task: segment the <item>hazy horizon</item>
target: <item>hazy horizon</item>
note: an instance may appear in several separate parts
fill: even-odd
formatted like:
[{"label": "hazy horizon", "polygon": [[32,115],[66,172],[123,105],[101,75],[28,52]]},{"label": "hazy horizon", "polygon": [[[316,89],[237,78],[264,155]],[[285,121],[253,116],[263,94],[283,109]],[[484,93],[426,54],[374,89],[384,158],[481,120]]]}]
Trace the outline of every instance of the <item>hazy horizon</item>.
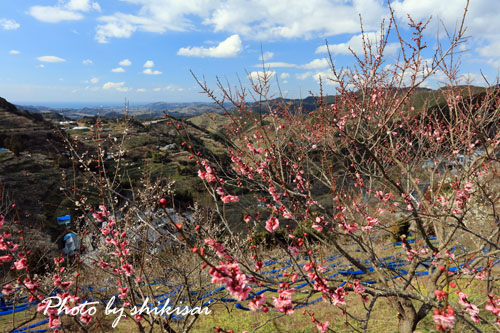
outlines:
[{"label": "hazy horizon", "polygon": [[[71,102],[52,102],[48,101],[38,102],[29,101],[27,102],[23,102],[13,101],[7,100],[8,102],[16,105],[29,106],[41,106],[53,108],[71,108],[75,109],[87,107],[124,107],[125,103],[123,102],[77,102],[79,101]],[[129,102],[130,107],[145,105],[153,103],[157,103],[188,104],[199,104],[197,103],[212,104],[209,102],[202,102],[198,101],[188,102],[180,102],[158,101],[145,101],[141,102]]]}]

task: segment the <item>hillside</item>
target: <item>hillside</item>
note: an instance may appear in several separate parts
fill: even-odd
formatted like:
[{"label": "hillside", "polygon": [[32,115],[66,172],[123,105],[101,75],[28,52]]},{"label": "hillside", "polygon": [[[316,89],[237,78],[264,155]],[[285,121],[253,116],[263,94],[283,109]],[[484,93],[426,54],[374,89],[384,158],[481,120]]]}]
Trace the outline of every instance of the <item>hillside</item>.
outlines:
[{"label": "hillside", "polygon": [[[152,119],[164,117],[164,112],[168,112],[171,115],[177,117],[189,117],[208,112],[220,112],[219,108],[210,103],[178,103],[156,102],[143,105],[134,105],[129,107],[128,114],[141,119]],[[17,108],[29,111],[33,113],[38,113],[47,118],[53,119],[57,118],[78,119],[99,115],[105,117],[124,117],[126,113],[124,106],[104,106],[76,108],[57,108],[48,106],[34,105],[17,105]]]},{"label": "hillside", "polygon": [[230,123],[231,120],[229,118],[217,113],[206,113],[199,115],[187,119],[189,122],[212,133],[220,134],[224,131],[226,126]]},{"label": "hillside", "polygon": [[[5,149],[0,153],[0,186],[2,186],[4,198],[4,204],[15,202],[20,212],[23,223],[49,232],[55,224],[56,211],[64,199],[59,189],[62,185],[61,170],[59,166],[68,162],[66,157],[60,154],[64,149],[64,143],[57,129],[50,123],[46,121],[39,115],[25,111],[21,111],[4,99],[0,98],[0,146]],[[0,207],[4,210],[8,207]]]},{"label": "hillside", "polygon": [[[186,141],[204,156],[222,156],[223,148],[222,139],[210,131],[189,122],[174,118],[174,121],[182,123],[189,137],[180,137],[174,127],[163,121],[145,121],[132,117],[127,122],[113,118],[99,117],[88,117],[77,122],[82,129],[71,129],[63,130],[58,117],[50,121],[43,118],[41,114],[20,110],[4,99],[0,100],[0,176],[0,212],[6,212],[9,219],[16,219],[15,211],[9,205],[15,202],[20,213],[22,224],[43,231],[44,237],[53,244],[64,231],[63,227],[57,225],[56,217],[69,214],[75,217],[73,226],[78,225],[76,217],[83,213],[75,204],[74,194],[85,197],[88,205],[98,205],[98,192],[92,182],[88,182],[94,172],[95,162],[89,162],[90,171],[86,171],[78,166],[78,162],[73,166],[72,154],[62,137],[67,136],[72,142],[79,156],[88,152],[85,162],[95,160],[95,132],[98,121],[103,134],[102,146],[105,152],[104,164],[108,173],[117,175],[116,191],[124,198],[130,198],[133,190],[140,188],[147,177],[154,182],[157,178],[175,180],[175,199],[178,206],[186,210],[194,201],[205,202],[202,183],[196,175],[197,169],[195,161],[189,158],[190,153],[182,143]],[[117,144],[123,139],[123,147]],[[77,191],[72,193],[75,183]]]}]

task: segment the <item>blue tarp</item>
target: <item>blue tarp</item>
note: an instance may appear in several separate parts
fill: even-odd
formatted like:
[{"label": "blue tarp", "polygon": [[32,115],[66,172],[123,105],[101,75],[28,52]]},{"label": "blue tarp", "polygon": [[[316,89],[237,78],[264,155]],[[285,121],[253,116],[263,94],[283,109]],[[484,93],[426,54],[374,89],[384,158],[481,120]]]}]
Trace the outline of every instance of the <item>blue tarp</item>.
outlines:
[{"label": "blue tarp", "polygon": [[63,216],[57,217],[58,224],[61,225],[66,225],[66,226],[70,224],[71,220],[71,216],[69,215],[65,215],[67,216]]}]

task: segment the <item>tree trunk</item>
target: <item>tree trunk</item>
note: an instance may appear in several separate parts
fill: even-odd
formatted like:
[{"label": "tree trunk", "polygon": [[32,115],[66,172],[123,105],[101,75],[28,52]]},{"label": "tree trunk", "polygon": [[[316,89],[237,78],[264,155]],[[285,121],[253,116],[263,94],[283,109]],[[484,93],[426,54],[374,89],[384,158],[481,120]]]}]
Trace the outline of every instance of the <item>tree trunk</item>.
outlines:
[{"label": "tree trunk", "polygon": [[402,333],[413,333],[415,330],[418,323],[418,322],[415,317],[412,316],[410,316],[414,318],[405,318],[403,317],[399,319],[399,331]]},{"label": "tree trunk", "polygon": [[418,323],[420,319],[418,315],[412,302],[408,299],[404,299],[400,301],[400,307],[403,311],[399,315],[399,331],[402,333],[413,333],[416,328]]}]

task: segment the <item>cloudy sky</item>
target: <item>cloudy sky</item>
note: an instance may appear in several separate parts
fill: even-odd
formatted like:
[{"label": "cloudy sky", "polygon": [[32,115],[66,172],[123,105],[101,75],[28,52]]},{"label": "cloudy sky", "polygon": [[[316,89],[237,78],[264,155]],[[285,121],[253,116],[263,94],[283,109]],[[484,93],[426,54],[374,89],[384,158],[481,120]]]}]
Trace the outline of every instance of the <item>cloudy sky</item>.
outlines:
[{"label": "cloudy sky", "polygon": [[[245,81],[262,69],[262,56],[286,96],[292,98],[305,97],[312,91],[318,92],[318,76],[328,76],[328,66],[324,44],[327,38],[336,66],[349,66],[354,60],[347,47],[360,52],[360,14],[366,34],[376,40],[382,19],[389,17],[386,0],[116,0],[30,0],[16,1],[0,0],[0,96],[16,103],[72,104],[81,102],[121,104],[126,96],[132,104],[159,101],[175,102],[208,101],[200,91],[189,71],[203,77],[214,87],[216,76],[233,84]],[[472,0],[466,22],[468,39],[461,49],[462,74],[472,78],[478,85],[481,71],[494,82],[500,65],[500,0]],[[465,5],[466,0],[393,0],[392,5],[400,22],[401,32],[408,38],[407,14],[411,13],[414,20],[425,20],[430,16],[434,17],[427,32],[429,52],[435,47],[437,33],[444,37],[445,31],[439,22],[453,32]],[[386,50],[387,64],[398,57],[399,46],[392,37]],[[334,86],[325,86],[326,93],[334,93]],[[435,87],[439,84],[439,77],[428,84]]]}]

